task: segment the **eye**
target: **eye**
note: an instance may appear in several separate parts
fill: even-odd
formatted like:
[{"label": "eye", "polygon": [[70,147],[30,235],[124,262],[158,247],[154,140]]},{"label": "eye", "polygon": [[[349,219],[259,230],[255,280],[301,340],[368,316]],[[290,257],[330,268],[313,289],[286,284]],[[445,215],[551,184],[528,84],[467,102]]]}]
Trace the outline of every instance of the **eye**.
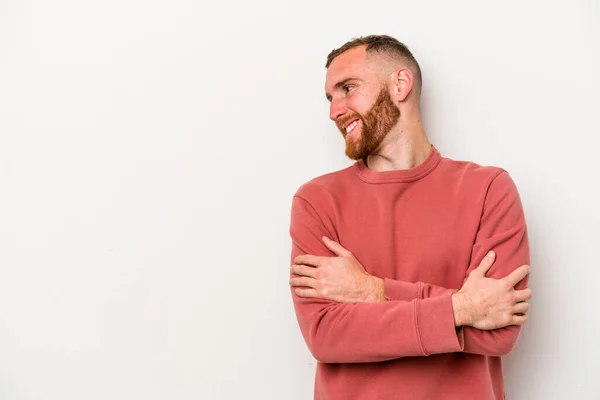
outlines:
[{"label": "eye", "polygon": [[354,85],[344,85],[344,87],[343,88],[346,93],[347,93],[352,89],[354,88]]}]

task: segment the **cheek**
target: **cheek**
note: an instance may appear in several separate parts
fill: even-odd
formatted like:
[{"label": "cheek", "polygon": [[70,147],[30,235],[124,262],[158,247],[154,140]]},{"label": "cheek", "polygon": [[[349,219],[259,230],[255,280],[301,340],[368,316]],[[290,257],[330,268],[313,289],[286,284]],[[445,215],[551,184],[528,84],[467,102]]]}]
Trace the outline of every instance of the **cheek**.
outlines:
[{"label": "cheek", "polygon": [[358,91],[352,95],[349,101],[349,105],[351,104],[353,109],[363,115],[367,114],[376,102],[377,98],[369,95],[363,91]]},{"label": "cheek", "polygon": [[347,105],[349,109],[358,114],[364,117],[367,113],[369,109],[368,104],[368,103],[364,97],[357,96],[353,96],[353,98],[348,101]]}]

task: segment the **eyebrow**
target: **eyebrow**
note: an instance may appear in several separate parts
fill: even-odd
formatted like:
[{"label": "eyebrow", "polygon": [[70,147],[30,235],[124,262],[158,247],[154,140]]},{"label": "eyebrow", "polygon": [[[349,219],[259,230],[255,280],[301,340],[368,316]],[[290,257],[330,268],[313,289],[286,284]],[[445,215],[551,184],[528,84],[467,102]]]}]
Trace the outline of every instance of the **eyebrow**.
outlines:
[{"label": "eyebrow", "polygon": [[[334,90],[342,87],[347,83],[350,81],[357,80],[359,79],[355,78],[350,77],[352,78],[347,78],[341,81],[336,83],[334,86]],[[326,97],[328,101],[331,101],[331,95],[328,93],[326,93]]]}]

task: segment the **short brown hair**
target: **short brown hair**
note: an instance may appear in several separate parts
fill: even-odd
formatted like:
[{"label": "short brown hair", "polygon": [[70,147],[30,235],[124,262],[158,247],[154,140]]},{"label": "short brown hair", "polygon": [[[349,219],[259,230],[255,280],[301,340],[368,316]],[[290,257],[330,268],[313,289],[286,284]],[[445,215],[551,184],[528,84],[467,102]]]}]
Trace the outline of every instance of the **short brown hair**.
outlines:
[{"label": "short brown hair", "polygon": [[331,51],[327,57],[326,67],[327,69],[335,58],[346,51],[359,46],[366,45],[366,53],[373,52],[390,54],[399,58],[406,62],[413,73],[416,82],[416,86],[420,93],[422,84],[422,75],[420,67],[418,63],[406,45],[391,36],[385,35],[369,35],[352,39],[340,47]]}]

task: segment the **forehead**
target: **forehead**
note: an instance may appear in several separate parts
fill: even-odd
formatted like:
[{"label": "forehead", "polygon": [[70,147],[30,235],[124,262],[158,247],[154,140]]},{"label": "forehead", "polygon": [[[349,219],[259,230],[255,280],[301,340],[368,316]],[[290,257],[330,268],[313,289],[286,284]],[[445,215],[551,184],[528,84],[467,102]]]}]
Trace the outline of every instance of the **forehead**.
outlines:
[{"label": "forehead", "polygon": [[354,78],[365,79],[369,73],[369,66],[367,61],[366,46],[360,46],[346,51],[335,58],[332,62],[327,70],[325,84],[326,93],[332,91],[333,87],[336,83],[348,78]]}]

